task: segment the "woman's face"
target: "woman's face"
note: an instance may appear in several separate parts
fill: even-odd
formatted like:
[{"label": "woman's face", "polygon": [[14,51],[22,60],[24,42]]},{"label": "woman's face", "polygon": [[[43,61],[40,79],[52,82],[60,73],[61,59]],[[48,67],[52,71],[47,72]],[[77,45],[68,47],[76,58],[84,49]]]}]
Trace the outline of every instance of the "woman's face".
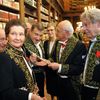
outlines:
[{"label": "woman's face", "polygon": [[9,43],[14,47],[18,49],[20,49],[23,44],[25,40],[25,29],[21,26],[12,26],[10,29],[10,31],[7,38]]},{"label": "woman's face", "polygon": [[47,32],[50,38],[53,38],[55,35],[55,30],[54,26],[51,26],[47,28]]}]

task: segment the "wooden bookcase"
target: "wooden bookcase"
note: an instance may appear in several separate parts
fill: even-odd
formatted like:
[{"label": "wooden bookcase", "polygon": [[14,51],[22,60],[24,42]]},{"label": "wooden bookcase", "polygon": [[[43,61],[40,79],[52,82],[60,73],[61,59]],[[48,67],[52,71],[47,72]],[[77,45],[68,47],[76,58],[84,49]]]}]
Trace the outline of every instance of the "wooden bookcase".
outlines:
[{"label": "wooden bookcase", "polygon": [[51,21],[58,22],[61,20],[62,20],[62,13],[63,11],[61,6],[60,5],[59,0],[9,0],[11,1],[7,0],[0,0],[0,24],[3,23],[5,23],[11,19],[16,18],[20,18],[21,21],[24,22],[28,20],[29,19],[33,20],[37,20],[38,22],[42,22],[45,27],[47,26],[45,25],[49,24],[47,23]]}]

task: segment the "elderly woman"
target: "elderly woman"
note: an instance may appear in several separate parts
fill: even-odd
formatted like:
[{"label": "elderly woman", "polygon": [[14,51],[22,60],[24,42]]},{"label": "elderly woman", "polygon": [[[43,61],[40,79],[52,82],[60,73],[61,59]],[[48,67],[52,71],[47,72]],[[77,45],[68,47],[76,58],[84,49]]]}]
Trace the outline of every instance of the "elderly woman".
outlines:
[{"label": "elderly woman", "polygon": [[11,20],[6,24],[5,31],[8,42],[7,46],[5,50],[5,51],[0,54],[0,100],[43,100],[45,99],[37,95],[38,90],[37,87],[34,74],[31,69],[29,65],[27,60],[27,56],[24,51],[22,47],[25,40],[25,29],[23,24],[18,20]]}]

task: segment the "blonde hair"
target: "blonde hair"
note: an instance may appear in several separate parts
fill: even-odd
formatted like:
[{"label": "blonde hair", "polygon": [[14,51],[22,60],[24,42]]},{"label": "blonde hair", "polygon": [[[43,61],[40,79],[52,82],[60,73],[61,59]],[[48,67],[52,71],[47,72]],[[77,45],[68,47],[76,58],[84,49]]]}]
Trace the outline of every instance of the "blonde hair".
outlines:
[{"label": "blonde hair", "polygon": [[47,28],[53,26],[55,29],[56,25],[54,22],[49,22],[47,26]]}]

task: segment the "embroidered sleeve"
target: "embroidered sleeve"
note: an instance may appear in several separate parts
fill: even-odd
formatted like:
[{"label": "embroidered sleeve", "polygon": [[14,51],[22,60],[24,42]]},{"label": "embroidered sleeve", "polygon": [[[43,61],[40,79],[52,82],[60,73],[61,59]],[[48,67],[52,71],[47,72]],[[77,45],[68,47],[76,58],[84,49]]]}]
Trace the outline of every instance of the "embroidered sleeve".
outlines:
[{"label": "embroidered sleeve", "polygon": [[62,66],[60,75],[61,74],[66,74],[64,75],[68,74],[69,66],[69,64],[65,64],[63,65]]}]

